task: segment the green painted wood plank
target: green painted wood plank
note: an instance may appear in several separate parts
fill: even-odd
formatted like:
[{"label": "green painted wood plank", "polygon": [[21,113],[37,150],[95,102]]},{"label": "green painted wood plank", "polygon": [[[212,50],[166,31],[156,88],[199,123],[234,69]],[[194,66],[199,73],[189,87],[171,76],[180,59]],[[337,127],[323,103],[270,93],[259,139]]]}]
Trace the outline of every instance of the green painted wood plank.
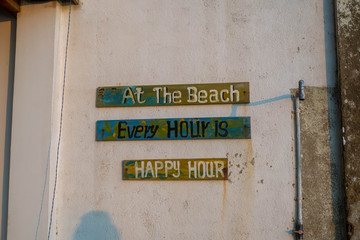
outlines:
[{"label": "green painted wood plank", "polygon": [[249,82],[239,82],[237,83],[224,83],[202,84],[161,85],[135,86],[125,86],[103,87],[97,88],[96,103],[96,107],[129,107],[154,106],[194,105],[219,104],[230,104],[249,103],[250,99]]},{"label": "green painted wood plank", "polygon": [[251,132],[250,117],[215,117],[211,118],[181,118],[159,119],[145,119],[123,120],[104,120],[96,122],[96,141],[128,141],[151,140],[190,140],[213,139],[247,139],[251,138]]},{"label": "green painted wood plank", "polygon": [[127,160],[123,161],[123,179],[126,180],[228,180],[228,160],[225,158],[204,158],[202,159],[170,159],[148,160]]}]

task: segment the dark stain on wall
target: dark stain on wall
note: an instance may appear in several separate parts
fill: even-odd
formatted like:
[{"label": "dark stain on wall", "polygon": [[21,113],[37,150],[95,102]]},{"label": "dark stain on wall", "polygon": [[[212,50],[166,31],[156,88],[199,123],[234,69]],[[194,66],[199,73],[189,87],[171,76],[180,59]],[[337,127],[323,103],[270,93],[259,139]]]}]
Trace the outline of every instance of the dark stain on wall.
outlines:
[{"label": "dark stain on wall", "polygon": [[344,156],[345,184],[348,217],[347,218],[349,239],[360,239],[360,166],[359,162],[360,156],[360,70],[360,4],[359,0],[337,0],[336,12],[337,22],[337,39],[338,61],[338,68],[340,81],[343,134]]}]

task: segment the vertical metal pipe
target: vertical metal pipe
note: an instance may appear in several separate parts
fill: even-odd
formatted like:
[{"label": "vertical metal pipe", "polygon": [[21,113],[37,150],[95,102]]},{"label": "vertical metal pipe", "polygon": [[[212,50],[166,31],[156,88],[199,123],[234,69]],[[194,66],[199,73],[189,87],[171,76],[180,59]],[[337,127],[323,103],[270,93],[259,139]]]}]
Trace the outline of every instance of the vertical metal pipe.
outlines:
[{"label": "vertical metal pipe", "polygon": [[296,224],[296,229],[295,233],[297,234],[297,239],[302,240],[303,238],[303,230],[302,207],[302,194],[301,171],[301,155],[300,132],[300,100],[304,100],[305,98],[304,87],[304,81],[300,79],[299,84],[299,88],[296,95],[295,101],[296,135],[296,198],[297,202],[296,207],[296,217],[297,215]]},{"label": "vertical metal pipe", "polygon": [[297,208],[296,215],[297,215],[296,226],[297,239],[302,239],[302,235],[300,231],[303,231],[302,208],[302,194],[301,187],[302,189],[301,182],[301,159],[300,138],[300,120],[299,111],[300,111],[299,107],[300,107],[298,95],[295,99],[295,103],[296,123],[296,197],[297,203],[296,210]]}]

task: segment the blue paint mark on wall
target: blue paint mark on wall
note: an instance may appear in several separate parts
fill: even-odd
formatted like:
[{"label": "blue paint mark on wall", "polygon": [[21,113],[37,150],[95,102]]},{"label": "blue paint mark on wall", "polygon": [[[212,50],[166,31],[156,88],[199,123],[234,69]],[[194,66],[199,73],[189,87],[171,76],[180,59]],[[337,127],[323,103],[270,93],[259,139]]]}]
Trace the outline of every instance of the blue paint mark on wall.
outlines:
[{"label": "blue paint mark on wall", "polygon": [[114,225],[110,216],[108,213],[100,211],[91,211],[82,216],[80,224],[76,229],[72,240],[97,240],[101,239],[112,240],[120,240],[121,238],[119,233]]},{"label": "blue paint mark on wall", "polygon": [[233,104],[232,107],[232,111],[230,115],[230,116],[235,117],[236,115],[237,108],[240,106],[256,106],[273,102],[285,99],[289,99],[293,96],[290,94],[286,94],[272,98],[258,101],[249,103],[250,104]]}]

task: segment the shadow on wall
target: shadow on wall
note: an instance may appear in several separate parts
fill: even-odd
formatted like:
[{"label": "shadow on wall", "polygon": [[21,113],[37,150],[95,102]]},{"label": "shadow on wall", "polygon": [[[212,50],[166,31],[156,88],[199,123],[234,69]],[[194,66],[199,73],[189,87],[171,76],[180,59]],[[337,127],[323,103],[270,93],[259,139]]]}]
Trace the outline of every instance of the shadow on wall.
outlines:
[{"label": "shadow on wall", "polygon": [[75,231],[73,238],[73,240],[97,240],[101,239],[112,240],[120,240],[121,238],[116,228],[113,224],[110,216],[108,213],[100,211],[91,211],[82,216],[80,224]]}]

